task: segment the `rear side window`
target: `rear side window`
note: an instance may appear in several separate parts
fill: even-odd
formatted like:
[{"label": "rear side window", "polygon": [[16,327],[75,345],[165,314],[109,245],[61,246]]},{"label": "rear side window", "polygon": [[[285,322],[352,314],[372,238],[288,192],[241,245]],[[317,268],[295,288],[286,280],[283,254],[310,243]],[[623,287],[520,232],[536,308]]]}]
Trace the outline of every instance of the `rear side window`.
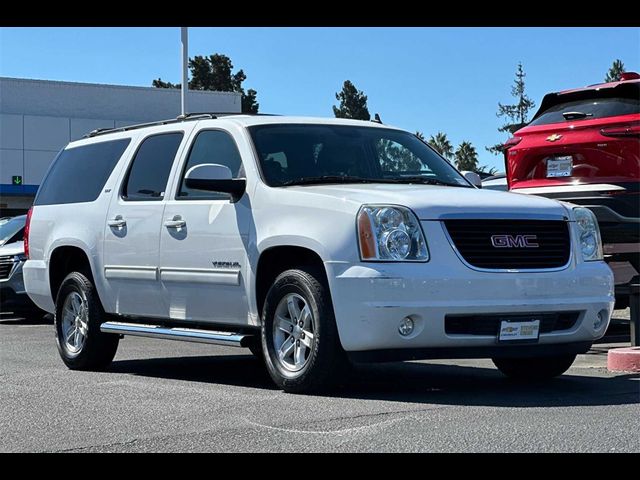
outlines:
[{"label": "rear side window", "polygon": [[180,187],[176,198],[179,199],[201,200],[205,199],[210,200],[229,199],[229,194],[190,189],[185,184],[184,176],[189,169],[200,164],[217,164],[227,166],[231,171],[233,178],[238,178],[242,173],[242,164],[239,152],[234,141],[228,133],[217,130],[206,130],[199,133],[195,139],[181,177]]},{"label": "rear side window", "polygon": [[563,115],[566,112],[580,112],[587,115],[583,118],[587,120],[615,116],[640,113],[640,99],[628,98],[604,98],[600,99],[581,100],[570,102],[561,103],[551,107],[530,123],[530,125],[541,125],[566,122],[567,121]]},{"label": "rear side window", "polygon": [[183,136],[183,132],[176,132],[147,137],[141,144],[136,153],[126,179],[122,195],[125,200],[137,201],[144,200],[161,200],[164,196],[171,168]]},{"label": "rear side window", "polygon": [[91,202],[96,200],[113,169],[129,144],[131,139],[122,139],[118,140],[108,141],[63,150],[55,160],[38,191],[34,205],[46,205]]}]

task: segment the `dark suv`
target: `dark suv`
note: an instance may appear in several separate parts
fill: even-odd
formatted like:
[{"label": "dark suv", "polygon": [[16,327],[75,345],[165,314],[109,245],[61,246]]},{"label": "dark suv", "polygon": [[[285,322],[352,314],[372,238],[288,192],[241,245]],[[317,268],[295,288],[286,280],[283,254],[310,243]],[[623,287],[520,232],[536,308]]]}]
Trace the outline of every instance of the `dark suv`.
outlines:
[{"label": "dark suv", "polygon": [[616,307],[621,308],[628,306],[629,284],[638,278],[640,267],[640,75],[632,72],[623,73],[619,81],[548,94],[544,97],[540,108],[528,125],[515,132],[514,136],[505,145],[505,161],[509,188],[514,191],[539,195],[588,207],[597,215],[603,239],[605,258],[614,272],[616,287]]}]

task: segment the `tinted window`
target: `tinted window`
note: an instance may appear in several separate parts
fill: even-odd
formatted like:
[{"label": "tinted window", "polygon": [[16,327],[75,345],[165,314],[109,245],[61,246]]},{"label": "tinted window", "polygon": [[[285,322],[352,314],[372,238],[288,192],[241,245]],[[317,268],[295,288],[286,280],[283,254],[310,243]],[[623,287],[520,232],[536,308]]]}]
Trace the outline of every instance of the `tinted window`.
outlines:
[{"label": "tinted window", "polygon": [[183,132],[177,132],[152,136],[145,139],[138,149],[129,171],[122,195],[127,200],[161,200],[164,195],[172,165],[183,136]]},{"label": "tinted window", "polygon": [[206,163],[211,164],[217,164],[227,166],[231,171],[234,178],[239,177],[242,170],[241,158],[235,143],[229,134],[222,131],[213,130],[209,131],[203,131],[198,134],[193,144],[187,161],[182,173],[181,182],[177,197],[179,199],[228,199],[230,195],[223,193],[218,194],[213,192],[190,189],[185,186],[185,181],[184,176],[188,170],[194,166]]},{"label": "tinted window", "polygon": [[570,102],[561,103],[551,107],[530,123],[530,125],[540,125],[567,122],[562,113],[569,112],[580,112],[586,114],[585,120],[614,116],[640,113],[640,99],[624,98],[604,98],[600,99],[581,100]]},{"label": "tinted window", "polygon": [[89,202],[96,200],[113,169],[129,144],[131,139],[119,139],[121,140],[108,141],[66,149],[61,152],[54,162],[38,191],[34,205],[44,205]]},{"label": "tinted window", "polygon": [[271,187],[301,183],[442,183],[457,186],[470,187],[469,183],[445,160],[414,135],[403,131],[382,128],[335,125],[312,125],[281,124],[249,127],[266,181]]}]

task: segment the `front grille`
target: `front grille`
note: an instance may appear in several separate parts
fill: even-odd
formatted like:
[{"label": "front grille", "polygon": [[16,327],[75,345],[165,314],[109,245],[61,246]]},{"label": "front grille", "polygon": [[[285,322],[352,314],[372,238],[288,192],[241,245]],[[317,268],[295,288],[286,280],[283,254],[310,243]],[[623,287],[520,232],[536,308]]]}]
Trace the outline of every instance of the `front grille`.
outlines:
[{"label": "front grille", "polygon": [[489,269],[536,269],[557,268],[565,266],[569,262],[571,248],[568,223],[564,221],[526,220],[445,220],[444,224],[455,247],[467,263],[475,267]]},{"label": "front grille", "polygon": [[555,312],[553,313],[529,314],[513,314],[449,315],[445,316],[445,334],[452,334],[497,336],[499,332],[501,321],[508,319],[516,321],[520,319],[523,321],[540,319],[540,333],[547,333],[571,329],[576,323],[580,312]]},{"label": "front grille", "polygon": [[14,256],[0,256],[0,280],[7,279],[9,276],[14,264]]}]

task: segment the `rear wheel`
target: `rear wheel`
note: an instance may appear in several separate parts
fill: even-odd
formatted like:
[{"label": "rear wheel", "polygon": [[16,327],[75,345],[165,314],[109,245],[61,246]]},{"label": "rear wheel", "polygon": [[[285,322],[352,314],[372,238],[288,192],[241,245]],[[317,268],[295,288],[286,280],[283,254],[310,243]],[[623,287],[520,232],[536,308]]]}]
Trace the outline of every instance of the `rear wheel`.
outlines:
[{"label": "rear wheel", "polygon": [[274,382],[285,391],[293,393],[309,393],[329,388],[334,384],[347,361],[346,356],[340,344],[331,301],[327,285],[322,274],[317,268],[304,268],[288,270],[278,276],[268,293],[263,310],[262,329],[262,346],[267,367]]},{"label": "rear wheel", "polygon": [[563,374],[569,369],[575,360],[576,354],[572,355],[567,355],[547,357],[519,358],[495,358],[491,360],[501,372],[508,377],[515,379],[526,380],[535,380],[552,378]]},{"label": "rear wheel", "polygon": [[78,272],[72,272],[64,279],[57,295],[54,321],[58,351],[63,361],[69,369],[86,370],[102,370],[110,364],[115,355],[119,341],[118,335],[102,333],[99,326],[106,320],[106,315],[101,305],[94,286],[86,274]]}]

